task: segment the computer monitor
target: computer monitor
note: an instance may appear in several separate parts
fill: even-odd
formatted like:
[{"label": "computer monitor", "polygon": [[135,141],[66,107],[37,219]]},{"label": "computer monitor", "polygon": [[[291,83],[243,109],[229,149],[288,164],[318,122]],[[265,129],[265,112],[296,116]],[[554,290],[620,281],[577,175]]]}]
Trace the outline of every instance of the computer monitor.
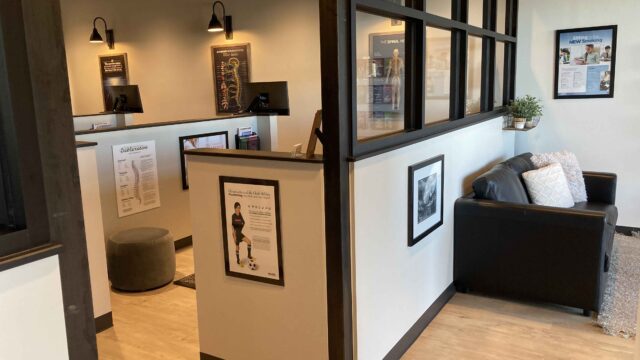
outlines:
[{"label": "computer monitor", "polygon": [[246,83],[243,98],[243,106],[245,112],[274,114],[286,116],[290,115],[288,92],[288,83],[284,81],[280,82],[262,82]]},{"label": "computer monitor", "polygon": [[106,107],[107,110],[111,110],[115,112],[140,113],[144,113],[138,85],[126,85],[124,86],[108,86],[107,89],[108,93]]}]

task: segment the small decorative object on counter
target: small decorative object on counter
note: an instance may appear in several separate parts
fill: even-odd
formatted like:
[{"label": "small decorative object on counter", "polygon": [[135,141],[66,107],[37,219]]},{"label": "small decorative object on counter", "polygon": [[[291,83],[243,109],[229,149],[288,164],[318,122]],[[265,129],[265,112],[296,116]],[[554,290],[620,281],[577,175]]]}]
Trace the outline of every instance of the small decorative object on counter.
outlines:
[{"label": "small decorative object on counter", "polygon": [[537,126],[543,113],[543,108],[539,99],[530,95],[528,95],[515,99],[508,107],[509,114],[513,117],[513,127],[520,130],[527,128],[533,128]]}]

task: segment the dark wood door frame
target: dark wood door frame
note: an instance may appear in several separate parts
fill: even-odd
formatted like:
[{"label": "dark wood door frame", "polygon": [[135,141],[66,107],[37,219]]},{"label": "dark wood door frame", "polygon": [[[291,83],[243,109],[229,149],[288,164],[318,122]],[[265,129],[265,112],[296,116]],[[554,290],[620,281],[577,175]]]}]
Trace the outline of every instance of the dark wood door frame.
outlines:
[{"label": "dark wood door frame", "polygon": [[[42,208],[43,216],[39,221],[31,222],[27,218],[27,230],[38,229],[44,224],[44,240],[37,242],[54,249],[60,249],[59,260],[69,358],[86,360],[97,359],[97,350],[82,207],[67,68],[59,0],[2,0],[0,7],[0,46],[6,73],[11,75],[4,80],[10,97],[20,97],[22,106],[13,106],[10,119],[3,119],[20,125],[15,128],[31,127],[29,131],[15,134],[20,144],[34,144],[25,151],[35,152],[40,161],[20,165],[23,171],[28,167],[39,179],[45,204],[31,204],[25,200],[25,207]],[[42,258],[42,248],[36,248],[21,253],[21,265]],[[24,193],[30,191],[23,185],[29,182],[22,181]],[[22,149],[21,160],[28,157]],[[29,87],[31,91],[22,91]],[[35,343],[29,346],[39,346]]]},{"label": "dark wood door frame", "polygon": [[329,359],[336,360],[349,360],[354,358],[353,333],[350,228],[350,198],[349,177],[350,165],[348,161],[349,147],[349,123],[351,107],[351,46],[349,38],[350,30],[351,2],[347,0],[320,0],[321,63],[324,154],[325,164],[324,169],[327,284]]}]

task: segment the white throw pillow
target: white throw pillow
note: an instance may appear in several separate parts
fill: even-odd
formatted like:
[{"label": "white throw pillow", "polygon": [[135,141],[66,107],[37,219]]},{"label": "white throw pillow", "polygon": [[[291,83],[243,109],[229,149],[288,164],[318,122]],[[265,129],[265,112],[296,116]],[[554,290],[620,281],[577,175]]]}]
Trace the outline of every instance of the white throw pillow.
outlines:
[{"label": "white throw pillow", "polygon": [[575,154],[566,151],[552,153],[538,154],[533,155],[531,159],[534,164],[537,168],[542,168],[554,163],[558,163],[561,165],[566,177],[573,199],[575,203],[584,202],[588,201],[584,177],[577,158]]},{"label": "white throw pillow", "polygon": [[575,206],[569,187],[566,176],[560,164],[556,163],[540,169],[527,172],[522,175],[531,198],[534,204],[553,207],[569,208]]}]

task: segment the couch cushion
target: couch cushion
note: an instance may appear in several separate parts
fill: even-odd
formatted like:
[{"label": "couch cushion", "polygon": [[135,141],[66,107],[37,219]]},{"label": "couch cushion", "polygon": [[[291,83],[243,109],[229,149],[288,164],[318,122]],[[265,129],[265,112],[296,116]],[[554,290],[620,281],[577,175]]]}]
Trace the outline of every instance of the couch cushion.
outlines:
[{"label": "couch cushion", "polygon": [[488,172],[482,175],[475,180],[473,184],[476,199],[481,199],[515,203],[528,204],[529,202],[527,194],[521,181],[517,173],[504,163],[497,165]]},{"label": "couch cushion", "polygon": [[580,210],[587,210],[591,211],[604,212],[606,215],[606,220],[609,225],[616,226],[617,222],[618,215],[618,211],[617,206],[603,203],[591,202],[579,202],[581,203],[576,203],[573,209]]},{"label": "couch cushion", "polygon": [[530,171],[538,169],[531,160],[533,155],[530,153],[525,153],[505,161],[504,164],[510,168],[520,176],[524,173]]},{"label": "couch cushion", "polygon": [[576,155],[567,151],[565,151],[552,153],[536,154],[530,160],[539,168],[547,166],[553,163],[559,163],[562,167],[568,181],[569,187],[575,202],[584,202],[588,201],[584,177]]},{"label": "couch cushion", "polygon": [[546,167],[524,173],[523,177],[525,181],[527,190],[533,203],[538,205],[554,207],[567,208],[573,207],[575,204],[565,175],[560,164],[555,163]]}]

